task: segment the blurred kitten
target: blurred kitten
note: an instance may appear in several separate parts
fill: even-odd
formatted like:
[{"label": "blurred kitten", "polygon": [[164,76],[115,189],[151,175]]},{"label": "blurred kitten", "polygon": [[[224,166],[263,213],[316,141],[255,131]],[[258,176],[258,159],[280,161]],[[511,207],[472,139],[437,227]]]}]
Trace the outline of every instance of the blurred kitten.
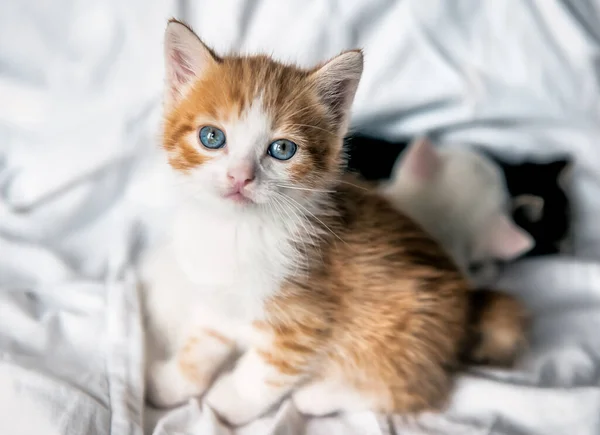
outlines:
[{"label": "blurred kitten", "polygon": [[[476,150],[489,159],[490,163],[499,167],[503,173],[510,200],[507,210],[515,223],[526,231],[534,240],[534,247],[517,258],[550,255],[569,251],[571,220],[571,209],[568,192],[569,177],[573,163],[570,158],[563,156],[556,156],[546,160],[527,158],[517,163],[510,162],[483,147],[477,147]],[[400,140],[392,141],[369,135],[356,133],[346,138],[346,146],[349,157],[347,170],[358,173],[367,180],[381,182],[390,179],[395,162],[399,156],[409,145],[408,141]],[[476,263],[471,266],[473,271],[485,265]]]},{"label": "blurred kitten", "polygon": [[488,159],[473,149],[438,149],[425,137],[414,141],[399,157],[393,169],[391,179],[380,187],[381,191],[396,207],[410,216],[443,245],[462,269],[479,285],[486,284],[497,275],[496,260],[507,261],[517,258],[532,248],[534,244],[532,237],[515,223],[510,215],[510,199],[501,170]]}]

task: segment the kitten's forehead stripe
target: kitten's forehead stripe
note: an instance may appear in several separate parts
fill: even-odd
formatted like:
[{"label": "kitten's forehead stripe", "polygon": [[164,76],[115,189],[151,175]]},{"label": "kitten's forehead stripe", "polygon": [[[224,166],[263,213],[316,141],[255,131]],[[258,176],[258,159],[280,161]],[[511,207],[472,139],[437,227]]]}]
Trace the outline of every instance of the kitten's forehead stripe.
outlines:
[{"label": "kitten's forehead stripe", "polygon": [[272,137],[268,139],[289,138],[300,146],[299,156],[286,163],[290,178],[296,182],[306,181],[309,175],[317,173],[338,173],[340,169],[341,140],[334,132],[336,127],[327,107],[319,98],[308,71],[276,62],[264,56],[247,57],[227,57],[207,70],[196,82],[186,97],[166,116],[165,129],[165,147],[171,154],[171,166],[184,171],[203,164],[210,159],[210,155],[199,156],[192,145],[186,143],[182,139],[199,127],[193,119],[212,119],[220,125],[233,125],[251,111],[253,103],[260,99],[266,117],[270,118],[272,136],[277,132],[279,137]]},{"label": "kitten's forehead stripe", "polygon": [[187,137],[193,135],[196,129],[195,122],[189,117],[181,117],[178,122],[172,123],[166,123],[165,128],[166,133],[163,141],[165,149],[169,152],[169,162],[173,168],[184,172],[205,163],[210,160],[210,156],[206,154],[201,154],[196,151],[195,146]]}]

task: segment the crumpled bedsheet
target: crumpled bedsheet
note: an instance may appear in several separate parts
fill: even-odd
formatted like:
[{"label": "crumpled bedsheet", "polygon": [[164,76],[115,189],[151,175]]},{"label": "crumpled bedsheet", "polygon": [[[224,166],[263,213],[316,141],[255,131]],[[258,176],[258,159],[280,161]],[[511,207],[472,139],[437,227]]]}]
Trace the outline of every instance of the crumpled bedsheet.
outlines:
[{"label": "crumpled bedsheet", "polygon": [[[596,222],[600,212],[599,83],[600,5],[594,0],[399,0],[307,1],[251,0],[141,1],[21,0],[0,2],[0,372],[0,429],[7,433],[83,434],[152,434],[465,434],[590,435],[600,433],[600,227]],[[158,412],[143,405],[143,332],[135,268],[136,257],[160,228],[161,185],[156,172],[163,67],[161,42],[166,20],[170,15],[187,20],[216,51],[268,52],[280,59],[310,65],[346,48],[363,47],[367,64],[354,106],[353,125],[364,131],[402,138],[426,132],[448,144],[478,143],[508,158],[568,152],[576,159],[571,186],[575,219],[571,255],[522,261],[507,270],[497,285],[523,297],[534,316],[531,348],[515,371],[473,369],[460,378],[447,412],[414,419],[378,416],[369,412],[318,419],[304,419],[288,401],[268,417],[235,431],[220,424],[212,412],[195,400],[173,411]]]}]

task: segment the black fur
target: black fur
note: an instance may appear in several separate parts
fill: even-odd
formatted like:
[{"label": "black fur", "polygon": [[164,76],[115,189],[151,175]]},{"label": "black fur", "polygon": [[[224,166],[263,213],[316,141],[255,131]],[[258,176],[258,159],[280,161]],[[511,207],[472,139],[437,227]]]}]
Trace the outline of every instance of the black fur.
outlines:
[{"label": "black fur", "polygon": [[347,167],[349,171],[356,172],[366,179],[372,181],[384,180],[390,177],[395,163],[400,153],[408,146],[409,142],[394,142],[368,136],[358,134],[347,137],[345,141],[345,147],[348,154],[348,158]]},{"label": "black fur", "polygon": [[566,157],[545,163],[528,161],[520,163],[509,163],[495,157],[494,158],[504,172],[508,190],[514,202],[522,195],[532,195],[543,199],[543,208],[540,217],[532,220],[525,207],[515,208],[512,213],[514,221],[531,235],[536,241],[535,247],[525,255],[527,256],[537,256],[560,253],[561,243],[569,236],[571,217],[569,200],[565,190],[565,186],[561,186],[561,180],[567,181],[568,173],[571,163]]}]

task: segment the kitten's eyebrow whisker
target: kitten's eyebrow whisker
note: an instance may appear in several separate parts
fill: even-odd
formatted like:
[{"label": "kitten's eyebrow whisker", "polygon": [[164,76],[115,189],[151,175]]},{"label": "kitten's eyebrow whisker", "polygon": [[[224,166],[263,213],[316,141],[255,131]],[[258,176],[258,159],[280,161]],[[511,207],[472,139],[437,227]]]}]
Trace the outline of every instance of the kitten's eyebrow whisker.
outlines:
[{"label": "kitten's eyebrow whisker", "polygon": [[[302,98],[302,93],[297,93],[295,96],[286,102],[286,103],[282,108],[282,112],[284,112],[288,110]],[[319,101],[318,102],[310,104],[311,105],[301,107],[296,113],[289,115],[287,115],[288,117],[292,116],[297,113],[302,111],[311,109],[317,107],[323,106],[323,102]]]},{"label": "kitten's eyebrow whisker", "polygon": [[[290,118],[306,111],[310,111],[316,107],[322,106],[322,104],[320,103],[316,103],[311,105],[305,106],[294,112],[290,114],[286,114],[286,118]],[[294,103],[296,102],[296,99],[290,101],[290,103],[285,106],[282,110],[283,113],[284,111]]]},{"label": "kitten's eyebrow whisker", "polygon": [[317,126],[305,124],[289,124],[285,126],[286,128],[299,127],[303,127],[316,129],[324,132],[332,136],[337,137],[338,137],[338,134]]}]

